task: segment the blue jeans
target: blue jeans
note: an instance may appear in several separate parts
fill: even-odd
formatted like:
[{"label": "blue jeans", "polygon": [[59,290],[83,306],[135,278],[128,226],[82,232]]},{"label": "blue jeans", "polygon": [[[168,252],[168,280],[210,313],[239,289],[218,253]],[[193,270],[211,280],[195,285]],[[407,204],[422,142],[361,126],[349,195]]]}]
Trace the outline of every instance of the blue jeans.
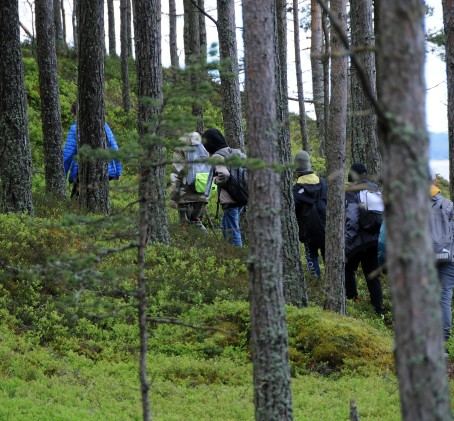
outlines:
[{"label": "blue jeans", "polygon": [[452,322],[452,312],[451,314],[452,297],[454,285],[454,263],[450,263],[446,264],[442,264],[437,267],[438,276],[441,284],[441,297],[440,301],[442,313],[443,331],[444,340],[447,341],[450,337]]},{"label": "blue jeans", "polygon": [[221,223],[221,228],[223,235],[227,242],[239,247],[242,247],[242,241],[240,229],[239,222],[240,215],[244,208],[244,205],[239,207],[223,208],[223,217]]}]

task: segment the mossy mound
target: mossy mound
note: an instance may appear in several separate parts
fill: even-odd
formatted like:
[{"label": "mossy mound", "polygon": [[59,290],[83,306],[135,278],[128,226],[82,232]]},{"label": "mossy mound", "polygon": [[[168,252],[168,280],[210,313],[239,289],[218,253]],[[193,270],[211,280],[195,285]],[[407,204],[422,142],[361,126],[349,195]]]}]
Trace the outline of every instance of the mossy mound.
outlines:
[{"label": "mossy mound", "polygon": [[[366,375],[394,371],[392,348],[392,335],[385,327],[378,329],[358,320],[346,316],[342,316],[316,308],[298,309],[294,307],[288,307],[289,351],[294,374],[304,374],[310,372],[315,372],[325,375],[336,373],[355,372]],[[250,360],[251,350],[250,339],[249,305],[245,302],[222,302],[195,308],[185,315],[185,322],[199,326],[214,327],[220,330],[197,330],[172,326],[158,326],[152,344],[161,352],[176,355],[190,353],[195,356],[207,358],[228,356],[245,361]]]}]

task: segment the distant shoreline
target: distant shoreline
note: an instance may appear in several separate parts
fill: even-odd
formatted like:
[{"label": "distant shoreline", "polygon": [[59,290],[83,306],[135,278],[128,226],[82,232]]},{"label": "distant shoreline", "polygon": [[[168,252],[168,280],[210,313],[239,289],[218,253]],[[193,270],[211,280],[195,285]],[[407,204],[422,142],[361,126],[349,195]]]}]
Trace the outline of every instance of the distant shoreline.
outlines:
[{"label": "distant shoreline", "polygon": [[449,181],[449,160],[430,160],[430,166],[435,172],[438,175]]}]

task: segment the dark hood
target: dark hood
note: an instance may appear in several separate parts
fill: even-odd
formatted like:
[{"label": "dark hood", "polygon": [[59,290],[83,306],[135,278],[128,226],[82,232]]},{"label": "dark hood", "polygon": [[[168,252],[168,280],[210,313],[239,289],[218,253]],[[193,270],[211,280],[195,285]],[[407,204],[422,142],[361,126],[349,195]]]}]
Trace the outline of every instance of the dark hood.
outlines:
[{"label": "dark hood", "polygon": [[228,145],[223,135],[219,130],[214,128],[210,128],[203,133],[202,137],[204,140],[204,145],[206,149],[210,154],[214,154],[218,150],[228,147]]}]

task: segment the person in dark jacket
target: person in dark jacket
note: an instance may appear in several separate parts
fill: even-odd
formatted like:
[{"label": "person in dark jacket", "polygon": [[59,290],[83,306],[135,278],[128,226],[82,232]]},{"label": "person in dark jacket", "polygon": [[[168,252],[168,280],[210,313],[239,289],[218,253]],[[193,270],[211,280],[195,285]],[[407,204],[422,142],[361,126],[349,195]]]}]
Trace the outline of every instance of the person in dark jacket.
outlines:
[{"label": "person in dark jacket", "polygon": [[[215,168],[215,175],[214,182],[219,188],[219,201],[223,209],[223,217],[221,223],[221,228],[224,238],[230,243],[238,247],[242,247],[242,240],[240,228],[240,215],[244,209],[244,205],[236,203],[235,201],[222,186],[225,185],[231,174],[226,165],[217,165]],[[221,160],[233,153],[237,154],[244,159],[247,156],[238,150],[230,148],[221,132],[215,128],[210,128],[203,133],[204,145],[206,149],[212,158],[216,158]]]},{"label": "person in dark jacket", "polygon": [[312,170],[309,154],[305,151],[299,151],[294,158],[295,170],[297,181],[292,190],[294,199],[296,216],[298,224],[300,241],[304,244],[305,250],[306,264],[309,272],[313,277],[320,278],[319,253],[321,254],[324,260],[325,252],[325,231],[326,215],[327,193],[326,181],[322,178],[318,177]]},{"label": "person in dark jacket", "polygon": [[346,214],[345,235],[345,256],[346,260],[345,269],[345,280],[346,298],[358,301],[358,294],[355,273],[361,263],[361,265],[366,281],[370,296],[371,303],[377,314],[383,315],[383,299],[378,260],[378,238],[379,232],[368,231],[359,224],[360,202],[360,192],[363,190],[378,191],[378,186],[366,179],[367,173],[367,167],[361,163],[354,163],[351,167],[348,177],[349,184],[346,189],[346,201],[345,210]]},{"label": "person in dark jacket", "polygon": [[[71,125],[63,151],[64,169],[65,176],[69,172],[69,181],[73,186],[71,194],[71,197],[78,196],[78,163],[72,159],[77,155],[77,139],[76,135],[77,131],[77,126],[76,121]],[[120,179],[122,172],[122,165],[120,161],[112,160],[108,164],[108,172],[109,180],[113,179],[118,180]],[[110,128],[106,122],[105,124],[105,131],[107,139],[107,146],[117,152],[119,149],[114,136]],[[71,112],[75,120],[77,111],[77,104],[73,103],[71,107]]]}]

